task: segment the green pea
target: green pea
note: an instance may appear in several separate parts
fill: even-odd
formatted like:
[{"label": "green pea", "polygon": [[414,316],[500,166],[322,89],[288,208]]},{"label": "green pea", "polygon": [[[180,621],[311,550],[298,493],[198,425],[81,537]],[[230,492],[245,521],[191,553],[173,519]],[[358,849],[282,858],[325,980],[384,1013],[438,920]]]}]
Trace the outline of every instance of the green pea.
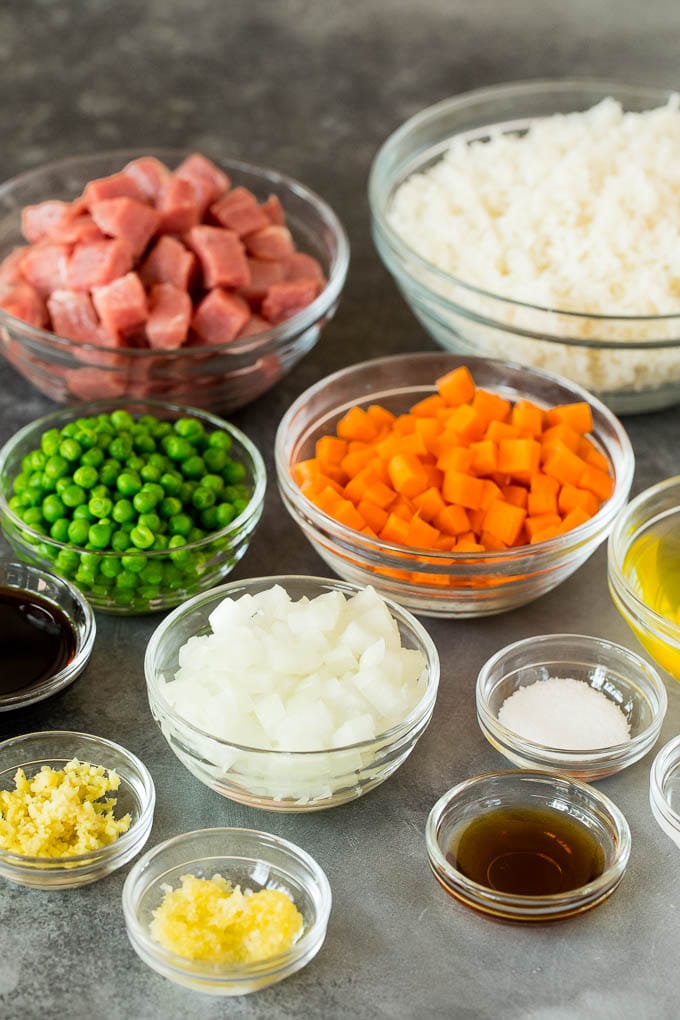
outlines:
[{"label": "green pea", "polygon": [[65,489],[69,487],[72,483],[72,480],[70,476],[64,476],[57,479],[55,489],[58,495],[61,495]]},{"label": "green pea", "polygon": [[149,433],[145,432],[134,435],[133,442],[134,449],[140,453],[150,454],[156,450],[156,443],[153,437]]},{"label": "green pea", "polygon": [[160,469],[148,463],[140,469],[140,476],[144,482],[153,483],[158,483],[162,473]]},{"label": "green pea", "polygon": [[138,513],[142,514],[151,512],[155,508],[159,501],[156,493],[145,488],[143,488],[135,494],[132,501],[135,509]]},{"label": "green pea", "polygon": [[38,507],[27,507],[21,511],[20,516],[24,523],[30,527],[34,527],[43,523],[43,517],[42,510]]},{"label": "green pea", "polygon": [[115,437],[111,442],[108,449],[108,453],[113,457],[122,461],[127,461],[132,452],[132,440],[129,435],[122,433]]},{"label": "green pea", "polygon": [[118,432],[130,430],[134,425],[134,420],[131,414],[123,409],[117,409],[110,413],[110,422]]},{"label": "green pea", "polygon": [[159,421],[157,420],[154,426],[151,427],[151,432],[155,439],[161,440],[174,432],[171,423],[166,421]]},{"label": "green pea", "polygon": [[113,503],[110,498],[102,496],[93,496],[88,503],[88,508],[93,517],[100,518],[106,518],[110,517],[113,509]]},{"label": "green pea", "polygon": [[233,504],[229,503],[221,503],[216,508],[217,523],[220,528],[223,528],[227,526],[234,520],[237,515],[237,512]]},{"label": "green pea", "polygon": [[80,519],[76,519],[71,521],[68,527],[68,540],[75,545],[84,546],[88,539],[90,525],[84,520]]},{"label": "green pea", "polygon": [[201,526],[207,531],[212,531],[216,530],[220,527],[217,515],[217,509],[216,505],[202,511],[200,517]]},{"label": "green pea", "polygon": [[186,479],[201,479],[206,473],[204,460],[199,455],[194,454],[182,462],[181,466],[181,470]]},{"label": "green pea", "polygon": [[243,464],[232,460],[228,460],[222,472],[222,476],[227,484],[233,484],[241,482],[246,478],[246,470]]},{"label": "green pea", "polygon": [[136,574],[124,568],[117,576],[115,582],[116,588],[128,591],[135,589],[138,585],[138,578]]},{"label": "green pea", "polygon": [[83,520],[89,523],[93,523],[95,519],[92,514],[91,514],[87,504],[84,503],[77,506],[73,509],[72,518],[76,520]]},{"label": "green pea", "polygon": [[115,431],[114,427],[111,421],[110,416],[105,413],[100,413],[96,419],[97,427],[101,435],[102,434],[106,434],[113,435]]},{"label": "green pea", "polygon": [[136,472],[128,471],[124,471],[118,476],[116,484],[118,491],[124,496],[133,496],[141,490],[142,484],[140,477]]},{"label": "green pea", "polygon": [[88,534],[89,543],[98,549],[106,549],[110,542],[112,531],[110,524],[98,523],[90,526]]},{"label": "green pea", "polygon": [[140,576],[145,585],[151,585],[155,586],[160,585],[163,578],[163,565],[156,560],[152,560],[142,569]]},{"label": "green pea", "polygon": [[168,548],[169,539],[166,535],[162,534],[156,534],[153,544],[151,548],[155,551],[162,551]]},{"label": "green pea", "polygon": [[158,420],[154,415],[150,414],[145,414],[140,416],[137,420],[136,424],[137,428],[142,427],[146,430],[151,430],[156,424]]},{"label": "green pea", "polygon": [[182,486],[183,482],[182,476],[178,473],[173,471],[174,472],[164,472],[160,477],[159,481],[168,496],[176,496],[179,492]]},{"label": "green pea", "polygon": [[194,491],[198,484],[196,481],[187,481],[182,484],[178,496],[184,506],[191,503],[191,498]]},{"label": "green pea", "polygon": [[65,506],[61,499],[55,494],[51,494],[45,497],[42,506],[42,513],[45,520],[49,523],[53,523],[58,519],[63,517],[65,513]]},{"label": "green pea", "polygon": [[99,482],[99,474],[97,470],[94,466],[83,464],[73,473],[73,479],[75,483],[85,489],[91,489]]},{"label": "green pea", "polygon": [[61,549],[58,554],[55,562],[61,573],[69,575],[74,572],[80,561],[79,554],[73,550],[67,549]]},{"label": "green pea", "polygon": [[121,463],[114,458],[107,458],[102,464],[99,470],[99,475],[101,483],[109,487],[115,486],[122,467]]},{"label": "green pea", "polygon": [[35,450],[28,454],[28,466],[31,471],[42,471],[46,464],[48,459],[45,453],[41,450]]},{"label": "green pea", "polygon": [[180,500],[172,496],[167,496],[160,501],[157,507],[158,512],[162,519],[168,520],[173,516],[182,512],[183,507]]},{"label": "green pea", "polygon": [[69,507],[75,507],[86,502],[87,498],[86,491],[81,487],[75,484],[71,484],[61,493],[61,497],[65,505]]},{"label": "green pea", "polygon": [[105,455],[102,449],[97,446],[95,446],[90,449],[86,450],[82,457],[82,464],[89,467],[98,468],[105,462]]},{"label": "green pea", "polygon": [[165,564],[163,568],[163,586],[168,589],[175,590],[184,586],[184,579],[180,570],[172,563],[168,564]]},{"label": "green pea", "polygon": [[59,455],[71,463],[78,461],[82,455],[83,450],[80,444],[74,438],[63,439],[59,447]]},{"label": "green pea", "polygon": [[65,542],[69,541],[68,530],[71,522],[66,518],[62,517],[53,522],[50,529],[50,537],[60,542]]},{"label": "green pea", "polygon": [[232,440],[228,433],[220,431],[213,431],[208,438],[208,444],[210,448],[223,450],[223,451],[228,452],[231,448],[232,444]]},{"label": "green pea", "polygon": [[28,488],[17,497],[18,502],[21,507],[36,507],[41,506],[44,496],[41,488]]},{"label": "green pea", "polygon": [[22,497],[15,495],[9,498],[8,505],[11,510],[19,515],[19,511],[24,508],[24,504],[22,501]]},{"label": "green pea", "polygon": [[96,574],[82,565],[78,567],[78,568],[75,574],[75,580],[78,585],[84,589],[91,589],[96,583]]},{"label": "green pea", "polygon": [[147,557],[142,554],[133,552],[121,558],[121,563],[123,568],[133,573],[141,573],[144,569],[147,563]]},{"label": "green pea", "polygon": [[121,571],[123,569],[121,561],[116,556],[103,556],[100,565],[100,574],[109,579],[114,579]]},{"label": "green pea", "polygon": [[169,464],[168,458],[163,454],[158,452],[153,452],[148,459],[148,465],[157,469],[161,473],[165,471],[168,468]]},{"label": "green pea", "polygon": [[187,537],[188,542],[193,543],[202,540],[205,536],[205,532],[201,529],[197,527],[193,527],[189,533]]},{"label": "green pea", "polygon": [[111,434],[102,430],[101,426],[98,425],[97,445],[105,454],[114,436]]},{"label": "green pea", "polygon": [[56,492],[57,480],[50,477],[44,471],[38,476],[39,480],[40,486],[44,492]]},{"label": "green pea", "polygon": [[161,596],[161,591],[159,585],[151,585],[145,583],[143,587],[139,588],[137,593],[139,597],[147,602],[152,602]]},{"label": "green pea", "polygon": [[136,526],[130,533],[131,540],[134,546],[140,549],[148,549],[153,545],[154,537],[153,532],[149,529],[143,526]]},{"label": "green pea", "polygon": [[122,524],[132,520],[136,517],[136,513],[133,504],[130,500],[124,498],[116,501],[113,506],[112,513],[113,520],[120,524]]},{"label": "green pea", "polygon": [[213,491],[214,493],[219,494],[223,489],[225,485],[223,478],[219,475],[210,473],[203,476],[200,481],[200,485]]},{"label": "green pea", "polygon": [[145,460],[141,457],[135,454],[131,454],[128,458],[126,464],[127,468],[132,471],[135,471],[139,474],[145,463]]},{"label": "green pea", "polygon": [[95,498],[109,498],[110,495],[108,487],[102,484],[96,484],[91,490],[89,495],[90,499]]},{"label": "green pea", "polygon": [[169,539],[168,548],[170,550],[170,558],[173,563],[180,567],[187,563],[190,557],[191,553],[186,547],[186,539],[180,535],[174,535]]},{"label": "green pea", "polygon": [[188,536],[193,526],[193,522],[190,516],[185,513],[180,513],[173,516],[169,519],[169,530],[172,535]]},{"label": "green pea", "polygon": [[67,459],[58,454],[54,454],[47,459],[44,465],[44,473],[50,477],[56,480],[64,478],[69,473],[69,463]]},{"label": "green pea", "polygon": [[18,494],[25,490],[27,486],[28,482],[28,477],[23,471],[15,477],[12,488],[14,493]]},{"label": "green pea", "polygon": [[199,510],[204,510],[209,508],[215,504],[216,500],[216,493],[200,484],[194,491],[192,495],[192,503],[195,508]]},{"label": "green pea", "polygon": [[97,552],[93,551],[88,551],[80,554],[80,563],[83,568],[96,574],[99,563],[99,556]]},{"label": "green pea", "polygon": [[154,511],[153,512],[140,514],[137,523],[141,527],[147,528],[154,533],[158,531],[161,525],[160,517]]},{"label": "green pea", "polygon": [[193,454],[193,448],[190,442],[177,435],[168,435],[162,442],[164,451],[171,460],[179,462],[184,461]]},{"label": "green pea", "polygon": [[247,507],[249,501],[243,498],[239,498],[233,502],[232,506],[233,506],[237,516],[243,513]]},{"label": "green pea", "polygon": [[42,434],[40,443],[41,449],[46,456],[49,457],[57,453],[61,439],[60,431],[56,428],[52,428]]},{"label": "green pea", "polygon": [[130,548],[132,544],[129,533],[120,529],[112,533],[110,544],[112,549],[117,552],[123,552]]},{"label": "green pea", "polygon": [[212,472],[218,472],[222,470],[227,462],[228,457],[227,452],[223,449],[214,447],[210,447],[203,452],[203,457],[206,467]]},{"label": "green pea", "polygon": [[195,440],[204,436],[205,430],[201,421],[192,417],[185,417],[177,420],[174,424],[174,429],[177,435],[190,440]]}]

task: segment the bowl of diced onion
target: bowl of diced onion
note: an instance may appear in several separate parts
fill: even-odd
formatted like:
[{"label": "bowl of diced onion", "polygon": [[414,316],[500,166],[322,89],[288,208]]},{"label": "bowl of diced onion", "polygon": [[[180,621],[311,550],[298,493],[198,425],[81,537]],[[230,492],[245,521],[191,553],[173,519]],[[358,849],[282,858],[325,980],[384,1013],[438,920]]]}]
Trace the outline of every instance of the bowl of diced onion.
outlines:
[{"label": "bowl of diced onion", "polygon": [[607,81],[567,80],[519,82],[492,86],[445,99],[415,114],[389,136],[375,157],[368,185],[375,247],[415,315],[440,346],[458,352],[510,358],[531,367],[556,371],[595,393],[617,413],[634,413],[676,404],[680,398],[680,310],[672,252],[677,229],[672,179],[680,137],[678,97],[661,88],[646,88]]},{"label": "bowl of diced onion", "polygon": [[310,811],[332,807],[358,798],[384,782],[406,760],[431,719],[439,683],[439,658],[428,632],[410,613],[368,588],[330,579],[292,575],[249,579],[226,584],[184,602],[159,625],[148,644],[145,660],[147,691],[152,713],[173,753],[200,781],[227,798],[252,806],[278,811]]}]

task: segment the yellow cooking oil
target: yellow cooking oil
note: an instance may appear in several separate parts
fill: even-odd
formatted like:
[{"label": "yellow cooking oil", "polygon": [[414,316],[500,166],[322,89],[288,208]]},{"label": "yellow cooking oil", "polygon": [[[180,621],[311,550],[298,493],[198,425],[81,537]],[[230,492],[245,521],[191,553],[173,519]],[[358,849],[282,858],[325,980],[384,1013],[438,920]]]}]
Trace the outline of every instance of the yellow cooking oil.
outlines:
[{"label": "yellow cooking oil", "polygon": [[643,631],[630,620],[640,640],[659,665],[680,681],[680,506],[670,513],[653,521],[631,545],[625,558],[623,568],[626,579],[631,588],[647,607],[662,617],[671,629],[675,627],[675,636],[672,631],[661,636]]}]

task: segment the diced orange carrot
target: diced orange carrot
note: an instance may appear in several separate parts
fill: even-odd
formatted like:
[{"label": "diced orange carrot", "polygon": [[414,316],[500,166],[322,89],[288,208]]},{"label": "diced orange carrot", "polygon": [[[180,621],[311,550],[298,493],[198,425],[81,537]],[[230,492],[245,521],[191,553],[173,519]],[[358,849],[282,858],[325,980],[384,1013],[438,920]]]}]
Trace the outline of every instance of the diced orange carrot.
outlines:
[{"label": "diced orange carrot", "polygon": [[487,510],[490,504],[501,497],[501,490],[494,482],[489,479],[484,479],[484,490],[482,498],[481,509]]},{"label": "diced orange carrot", "polygon": [[585,401],[562,405],[557,405],[548,411],[546,417],[549,425],[564,423],[582,435],[592,432],[593,426],[592,412],[589,404]]},{"label": "diced orange carrot", "polygon": [[536,533],[530,538],[530,544],[534,544],[554,538],[562,534],[562,530],[561,525],[551,525]]},{"label": "diced orange carrot", "polygon": [[498,443],[503,439],[518,438],[522,438],[520,430],[516,425],[507,422],[491,421],[486,430],[484,436],[485,439],[490,439]]},{"label": "diced orange carrot", "polygon": [[470,519],[468,514],[462,506],[451,504],[444,507],[436,516],[434,520],[435,525],[443,532],[451,536],[461,535],[470,529]]},{"label": "diced orange carrot", "polygon": [[449,447],[439,455],[436,464],[439,469],[445,472],[449,470],[459,471],[465,473],[469,473],[472,464],[473,456],[472,451],[467,447],[458,445]]},{"label": "diced orange carrot", "polygon": [[445,406],[443,399],[439,394],[434,394],[414,404],[410,409],[410,413],[417,416],[430,417],[436,417],[438,410]]},{"label": "diced orange carrot", "polygon": [[478,388],[475,393],[471,406],[475,409],[484,422],[486,427],[492,421],[504,422],[509,417],[511,410],[511,402],[499,395],[483,389]]},{"label": "diced orange carrot", "polygon": [[388,518],[386,523],[383,528],[379,533],[379,537],[385,541],[393,544],[400,545],[405,544],[406,537],[408,533],[408,523],[401,518],[391,513]]},{"label": "diced orange carrot", "polygon": [[406,539],[406,544],[412,547],[423,549],[432,548],[440,534],[439,530],[423,520],[416,514],[409,523],[409,528]]},{"label": "diced orange carrot", "polygon": [[392,431],[400,435],[409,435],[415,431],[417,418],[413,415],[409,414],[402,414],[395,419],[392,425]]},{"label": "diced orange carrot", "polygon": [[525,435],[537,438],[541,436],[543,429],[544,412],[540,407],[528,400],[519,400],[515,404],[512,410],[510,422]]},{"label": "diced orange carrot", "polygon": [[391,458],[388,464],[388,471],[391,483],[395,490],[403,496],[412,497],[424,491],[428,486],[428,475],[418,458],[411,453],[398,454]]},{"label": "diced orange carrot", "polygon": [[532,476],[528,498],[527,507],[530,516],[538,516],[544,514],[558,514],[557,498],[560,487],[560,483],[553,477],[538,472]]},{"label": "diced orange carrot", "polygon": [[498,448],[496,443],[491,440],[482,440],[480,441],[471,443],[469,449],[473,456],[470,468],[471,472],[478,475],[491,475],[496,471],[498,460]]},{"label": "diced orange carrot", "polygon": [[395,415],[382,405],[372,404],[367,408],[367,413],[372,422],[379,428],[390,427],[395,419]]},{"label": "diced orange carrot", "polygon": [[292,475],[297,484],[301,486],[306,481],[312,478],[317,477],[321,474],[321,468],[315,457],[297,462],[292,469]]},{"label": "diced orange carrot", "polygon": [[416,511],[413,503],[409,500],[403,497],[399,496],[389,509],[389,512],[399,517],[408,522],[413,516]]},{"label": "diced orange carrot", "polygon": [[507,545],[511,545],[515,540],[527,516],[527,511],[512,504],[496,499],[486,511],[483,523],[483,531],[488,532]]},{"label": "diced orange carrot", "polygon": [[581,436],[579,447],[576,452],[583,458],[586,463],[606,473],[610,472],[610,466],[606,456],[599,451],[590,440]]},{"label": "diced orange carrot", "polygon": [[586,512],[579,507],[574,507],[563,519],[560,529],[563,534],[580,526],[588,521],[590,517]]},{"label": "diced orange carrot", "polygon": [[583,472],[587,465],[580,457],[559,441],[551,451],[543,466],[543,471],[563,484],[579,485]]},{"label": "diced orange carrot", "polygon": [[486,551],[501,551],[508,548],[507,544],[489,532],[483,531],[480,537],[480,542]]},{"label": "diced orange carrot", "polygon": [[527,438],[521,439],[503,439],[499,442],[498,469],[513,476],[521,475],[526,473],[530,475],[538,470],[540,462],[541,445],[535,440]]},{"label": "diced orange carrot", "polygon": [[610,498],[614,488],[614,480],[610,475],[590,465],[586,465],[578,483],[579,487],[593,493],[602,502]]},{"label": "diced orange carrot", "polygon": [[454,552],[481,552],[485,551],[483,545],[471,539],[461,538],[456,543],[454,547]]},{"label": "diced orange carrot", "polygon": [[486,427],[486,422],[472,406],[467,404],[459,405],[447,421],[446,431],[454,431],[457,436],[467,442],[479,440],[483,437]]},{"label": "diced orange carrot", "polygon": [[455,503],[469,509],[478,509],[483,503],[485,492],[485,481],[462,472],[453,470],[445,472],[442,493],[447,503]]},{"label": "diced orange carrot", "polygon": [[318,439],[315,445],[315,449],[316,459],[324,466],[341,466],[341,463],[347,452],[347,441],[331,435],[324,435]]},{"label": "diced orange carrot", "polygon": [[376,456],[374,448],[370,445],[363,448],[346,454],[341,461],[340,466],[350,478],[357,474],[373,460]]},{"label": "diced orange carrot", "polygon": [[565,516],[577,507],[590,516],[594,516],[600,506],[595,495],[591,492],[572,485],[563,485],[560,490],[558,497],[558,507],[559,513]]},{"label": "diced orange carrot", "polygon": [[357,506],[358,511],[369,526],[377,535],[383,528],[388,518],[388,512],[367,500],[361,500]]},{"label": "diced orange carrot", "polygon": [[536,517],[527,517],[524,522],[524,527],[531,542],[537,534],[548,528],[555,527],[559,528],[562,522],[559,514],[546,514]]},{"label": "diced orange carrot", "polygon": [[486,507],[480,507],[478,508],[469,510],[468,515],[470,522],[470,527],[475,539],[480,535],[483,528],[483,524],[486,511]]},{"label": "diced orange carrot", "polygon": [[413,502],[423,519],[429,522],[433,521],[440,512],[445,509],[446,505],[441,494],[441,487],[433,485],[423,492],[413,497]]},{"label": "diced orange carrot", "polygon": [[364,496],[366,489],[371,485],[380,481],[371,467],[367,466],[353,477],[344,487],[343,492],[343,496],[347,499],[351,500],[354,504],[358,504]]},{"label": "diced orange carrot", "polygon": [[397,492],[382,482],[378,481],[370,485],[363,493],[363,499],[367,500],[384,509],[390,506],[397,498]]},{"label": "diced orange carrot", "polygon": [[414,419],[416,423],[414,431],[421,439],[429,453],[433,453],[437,446],[436,442],[441,434],[441,424],[436,418],[422,417]]},{"label": "diced orange carrot", "polygon": [[554,447],[557,443],[561,443],[577,454],[578,453],[582,437],[574,430],[564,423],[558,423],[545,430],[542,435],[541,441],[545,451]]},{"label": "diced orange carrot", "polygon": [[360,530],[366,526],[366,523],[352,502],[349,500],[340,499],[329,509],[329,514],[341,523],[345,525],[349,528]]},{"label": "diced orange carrot", "polygon": [[369,442],[374,441],[378,433],[378,427],[370,416],[361,408],[353,406],[337,424],[336,429],[337,435],[344,439],[355,439]]},{"label": "diced orange carrot", "polygon": [[526,509],[528,504],[528,490],[522,486],[516,485],[508,484],[501,487],[502,498],[507,502],[522,508]]},{"label": "diced orange carrot", "polygon": [[461,405],[473,399],[476,387],[471,374],[466,366],[461,366],[436,380],[435,386],[446,405],[453,406]]}]

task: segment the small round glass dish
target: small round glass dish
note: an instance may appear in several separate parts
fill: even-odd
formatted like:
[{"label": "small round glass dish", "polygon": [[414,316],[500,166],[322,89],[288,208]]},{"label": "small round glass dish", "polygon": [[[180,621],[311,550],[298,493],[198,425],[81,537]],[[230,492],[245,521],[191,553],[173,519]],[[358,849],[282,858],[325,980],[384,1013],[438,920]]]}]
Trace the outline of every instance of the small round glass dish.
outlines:
[{"label": "small round glass dish", "polygon": [[[620,883],[629,859],[631,843],[629,825],[616,805],[596,789],[563,775],[532,771],[502,771],[474,777],[459,784],[443,795],[431,810],[426,827],[426,844],[430,866],[436,879],[447,893],[468,907],[498,919],[522,922],[547,922],[572,917],[599,905],[611,895]],[[505,891],[504,867],[512,867],[511,855],[516,854],[526,859],[537,855],[531,844],[515,845],[509,852],[500,845],[496,856],[488,861],[489,884],[481,884],[460,871],[456,863],[462,836],[471,825],[497,810],[520,818],[527,812],[538,812],[554,820],[552,828],[572,823],[589,836],[596,854],[587,870],[595,877],[580,886],[569,890],[538,895]],[[561,874],[565,861],[555,846],[555,854],[545,848],[540,862],[535,862],[539,872],[546,869],[551,881]]]},{"label": "small round glass dish", "polygon": [[[563,772],[575,778],[589,782],[601,779],[631,765],[645,755],[657,741],[667,708],[667,696],[663,681],[655,669],[640,657],[622,646],[591,636],[563,634],[527,638],[507,646],[488,659],[479,673],[476,690],[477,717],[481,729],[488,741],[509,760],[522,767]],[[554,677],[569,678],[583,682],[612,701],[623,713],[630,728],[630,740],[608,746],[582,750],[569,750],[538,743],[514,731],[499,721],[498,714],[505,701],[521,688],[548,680]]]},{"label": "small round glass dish", "polygon": [[608,545],[608,566],[609,588],[614,603],[643,646],[657,664],[680,682],[680,474],[652,486],[641,493],[622,509],[614,523]]},{"label": "small round glass dish", "polygon": [[558,372],[594,393],[618,413],[637,413],[675,404],[680,398],[680,311],[660,315],[593,314],[581,309],[563,309],[515,299],[512,294],[497,293],[452,275],[420,255],[395,228],[389,217],[395,193],[404,180],[438,163],[453,141],[483,142],[501,135],[523,135],[536,119],[588,110],[609,97],[619,102],[624,111],[643,112],[666,105],[672,91],[604,81],[576,80],[525,81],[491,86],[448,98],[420,111],[395,130],[379,149],[371,168],[368,190],[375,247],[410,307],[433,339],[442,347],[459,352],[509,358],[528,366]]},{"label": "small round glass dish", "polygon": [[14,790],[14,778],[18,769],[22,769],[30,781],[45,765],[58,771],[73,759],[117,772],[121,782],[114,796],[116,800],[114,815],[119,818],[129,813],[131,817],[130,828],[113,842],[99,849],[68,857],[30,857],[0,849],[0,876],[21,885],[38,889],[69,889],[95,882],[126,864],[138,854],[146,842],[152,826],[155,802],[155,789],[150,773],[139,759],[120,745],[95,735],[58,730],[30,733],[0,742],[0,790]]},{"label": "small round glass dish", "polygon": [[210,633],[209,616],[223,600],[266,591],[276,584],[282,586],[293,601],[335,591],[350,597],[361,590],[358,586],[330,579],[293,575],[265,577],[231,582],[189,600],[162,621],[148,642],[144,665],[150,709],[171,749],[192,775],[224,797],[255,807],[282,812],[304,812],[331,808],[362,796],[388,779],[408,757],[428,725],[434,708],[440,673],[438,653],[425,628],[409,613],[387,600],[387,607],[397,626],[403,648],[419,650],[426,662],[419,700],[406,717],[390,729],[369,739],[343,746],[300,751],[272,750],[238,744],[201,729],[174,709],[164,689],[179,669],[180,651],[190,638]]},{"label": "small round glass dish", "polygon": [[[266,484],[266,469],[260,453],[248,437],[223,419],[195,408],[161,401],[110,400],[69,406],[29,423],[12,436],[0,450],[0,523],[7,541],[21,559],[70,578],[76,583],[94,609],[122,615],[146,613],[172,608],[195,593],[211,587],[228,575],[245,553],[262,514]],[[187,416],[198,419],[208,432],[226,432],[231,440],[230,457],[243,465],[250,498],[244,509],[228,525],[174,549],[164,548],[118,551],[93,549],[58,540],[27,524],[10,505],[14,481],[21,470],[23,458],[41,446],[41,437],[48,429],[61,429],[79,419],[110,413],[123,408],[136,418],[148,414],[168,423]],[[143,567],[131,573],[124,564],[131,551]]]},{"label": "small round glass dish", "polygon": [[656,756],[651,769],[649,796],[652,813],[661,828],[680,849],[680,736],[676,736],[663,746]]},{"label": "small round glass dish", "polygon": [[[15,687],[13,679],[4,675],[0,697],[0,712],[26,707],[53,695],[70,685],[84,670],[91,656],[96,634],[96,624],[94,614],[89,604],[77,588],[66,581],[37,567],[22,563],[0,562],[0,589],[19,595],[25,593],[30,604],[31,596],[36,596],[42,602],[50,604],[64,617],[71,628],[75,646],[72,657],[58,671],[22,687],[22,680],[19,676]],[[9,668],[6,662],[3,666],[3,673]]]},{"label": "small round glass dish", "polygon": [[[633,477],[634,455],[623,426],[606,407],[569,381],[504,361],[439,353],[405,354],[361,363],[330,375],[305,391],[283,416],[276,435],[275,452],[277,478],[284,505],[315,550],[338,575],[354,583],[374,586],[381,594],[422,615],[447,618],[485,616],[519,607],[552,590],[582,565],[609,533],[615,515],[625,502]],[[293,474],[296,463],[314,456],[317,439],[335,432],[336,423],[353,405],[363,409],[378,403],[398,416],[435,392],[435,380],[462,365],[468,366],[477,386],[494,392],[513,402],[526,398],[543,407],[586,400],[591,406],[594,424],[591,439],[607,459],[616,484],[611,496],[585,524],[557,537],[531,545],[490,552],[442,552],[397,545],[350,528],[325,513],[304,495]]]},{"label": "small round glass dish", "polygon": [[[160,398],[225,413],[249,403],[268,390],[315,346],[326,323],[333,317],[340,299],[349,263],[349,244],[344,230],[329,204],[303,184],[275,170],[217,157],[216,161],[235,186],[247,187],[262,201],[273,194],[281,201],[289,228],[300,250],[318,259],[328,282],[313,302],[292,317],[260,333],[217,344],[187,344],[175,349],[162,350],[145,347],[105,347],[69,339],[27,323],[0,308],[0,350],[14,368],[42,393],[60,403],[109,398]],[[177,149],[160,149],[153,152],[123,150],[66,158],[22,174],[0,185],[0,260],[25,243],[21,231],[21,207],[52,199],[73,200],[89,181],[120,171],[127,162],[144,155],[153,155],[174,168],[190,153]]]},{"label": "small round glass dish", "polygon": [[[294,844],[274,835],[244,828],[213,828],[185,833],[153,847],[131,869],[123,888],[123,907],[129,940],[140,959],[162,976],[188,988],[216,996],[236,996],[255,992],[292,975],[312,960],[324,942],[332,900],[330,885],[324,872],[312,857]],[[289,950],[255,963],[228,965],[186,959],[166,949],[151,937],[149,929],[154,910],[158,908],[168,888],[178,886],[182,875],[189,874],[208,880],[217,874],[243,890],[275,889],[288,894],[303,917],[304,926],[301,935]]]}]

